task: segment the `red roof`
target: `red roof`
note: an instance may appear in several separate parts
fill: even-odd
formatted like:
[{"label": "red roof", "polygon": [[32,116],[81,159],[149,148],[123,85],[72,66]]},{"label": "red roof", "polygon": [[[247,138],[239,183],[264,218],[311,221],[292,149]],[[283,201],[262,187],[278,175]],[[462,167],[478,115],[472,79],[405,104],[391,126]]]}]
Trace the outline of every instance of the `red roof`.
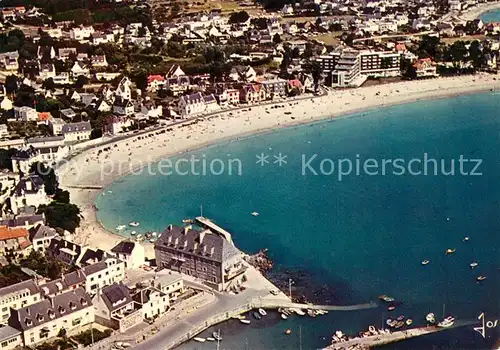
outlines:
[{"label": "red roof", "polygon": [[398,43],[395,48],[397,49],[395,50],[399,52],[401,51],[405,51],[407,50],[405,44],[403,43]]},{"label": "red roof", "polygon": [[163,81],[166,79],[163,76],[159,75],[152,75],[148,76],[147,80],[148,84],[149,84],[154,81]]},{"label": "red roof", "polygon": [[24,237],[28,237],[29,235],[28,231],[24,228],[18,228],[10,229],[9,227],[5,226],[0,226],[0,240],[6,240],[20,238]]},{"label": "red roof", "polygon": [[39,111],[38,116],[39,121],[47,121],[51,118],[51,114],[48,112],[40,112]]},{"label": "red roof", "polygon": [[288,83],[292,88],[295,87],[302,87],[302,82],[301,84],[300,80],[296,79],[291,79],[293,80],[289,80]]}]

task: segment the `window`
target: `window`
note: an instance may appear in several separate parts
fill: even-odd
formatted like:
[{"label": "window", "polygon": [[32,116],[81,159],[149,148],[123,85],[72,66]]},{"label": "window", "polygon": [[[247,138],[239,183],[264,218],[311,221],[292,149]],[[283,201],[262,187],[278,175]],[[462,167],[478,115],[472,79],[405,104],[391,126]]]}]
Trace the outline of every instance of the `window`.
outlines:
[{"label": "window", "polygon": [[8,344],[8,342],[6,341],[2,342],[1,345],[2,347],[6,347]]}]

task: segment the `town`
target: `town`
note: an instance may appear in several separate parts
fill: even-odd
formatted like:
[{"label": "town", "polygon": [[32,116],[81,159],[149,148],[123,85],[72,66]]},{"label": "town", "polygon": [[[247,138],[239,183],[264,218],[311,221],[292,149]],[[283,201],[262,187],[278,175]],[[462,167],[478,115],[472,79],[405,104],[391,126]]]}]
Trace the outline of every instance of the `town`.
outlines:
[{"label": "town", "polygon": [[174,2],[162,0],[54,1],[3,0],[0,10],[0,285],[1,313],[0,342],[2,350],[23,347],[46,349],[80,345],[92,348],[93,344],[134,343],[145,339],[176,318],[222,298],[233,297],[235,308],[249,298],[275,297],[276,304],[290,302],[290,297],[279,291],[250,264],[249,256],[238,250],[226,232],[200,219],[202,230],[190,225],[174,226],[167,222],[164,231],[152,235],[149,243],[126,237],[110,249],[102,249],[97,242],[82,242],[81,208],[73,202],[69,191],[59,184],[58,165],[80,153],[140,135],[157,136],[174,126],[225,112],[228,119],[234,113],[260,106],[309,100],[337,91],[392,83],[479,74],[497,75],[500,50],[500,23],[482,23],[477,14],[500,6],[497,1],[457,0],[422,1],[416,0],[347,1],[323,0],[238,2],[234,1]]}]

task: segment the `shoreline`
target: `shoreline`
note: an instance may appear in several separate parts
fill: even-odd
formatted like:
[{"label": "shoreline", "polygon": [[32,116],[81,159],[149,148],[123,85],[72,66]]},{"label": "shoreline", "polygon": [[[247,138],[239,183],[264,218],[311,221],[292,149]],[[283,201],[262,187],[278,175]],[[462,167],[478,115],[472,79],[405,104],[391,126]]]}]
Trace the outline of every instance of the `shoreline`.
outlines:
[{"label": "shoreline", "polygon": [[468,9],[458,16],[460,18],[464,20],[471,21],[479,18],[482,14],[499,9],[500,9],[500,1],[496,1],[494,2],[490,2],[482,4],[479,5],[472,8]]},{"label": "shoreline", "polygon": [[[500,80],[488,73],[469,76],[441,78],[429,80],[409,81],[345,90],[329,91],[326,96],[313,97],[297,101],[291,100],[263,106],[256,105],[233,111],[222,111],[216,115],[204,117],[200,116],[196,123],[188,126],[174,126],[171,133],[155,134],[159,131],[151,131],[154,137],[139,136],[89,150],[72,158],[63,169],[67,171],[59,174],[61,187],[70,192],[71,200],[81,208],[83,218],[81,227],[78,229],[75,241],[84,245],[94,242],[102,249],[110,249],[120,241],[127,238],[106,228],[97,217],[97,208],[93,205],[98,195],[107,194],[106,188],[123,177],[166,158],[209,147],[225,142],[235,142],[258,135],[273,133],[280,129],[321,122],[329,122],[342,118],[354,117],[365,111],[430,100],[456,97],[462,95],[487,92],[493,89],[500,89]],[[101,185],[103,190],[90,190],[67,187],[82,183],[86,185]],[[118,171],[113,168],[113,172],[104,177],[102,172],[104,166],[119,164]],[[146,257],[154,257],[152,243],[143,243],[146,249]],[[97,151],[110,147],[110,154],[102,153],[97,156]],[[148,153],[147,162],[143,163],[144,153]],[[134,160],[140,160],[138,167],[133,166]],[[128,171],[122,172],[122,165],[128,166]],[[132,150],[128,143],[137,143]],[[149,151],[142,151],[142,147],[149,147]],[[275,105],[286,106],[283,108],[274,108]],[[287,110],[292,115],[284,115]],[[128,155],[128,161],[123,161]]]}]

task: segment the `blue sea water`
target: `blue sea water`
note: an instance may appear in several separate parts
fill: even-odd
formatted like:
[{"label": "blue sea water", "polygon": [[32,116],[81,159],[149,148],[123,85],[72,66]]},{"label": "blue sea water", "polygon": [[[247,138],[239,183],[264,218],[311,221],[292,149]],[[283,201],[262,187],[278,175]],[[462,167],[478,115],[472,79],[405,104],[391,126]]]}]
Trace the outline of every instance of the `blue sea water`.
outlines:
[{"label": "blue sea water", "polygon": [[498,22],[500,22],[500,11],[499,9],[495,9],[484,13],[480,15],[480,19],[485,23]]},{"label": "blue sea water", "polygon": [[[500,266],[499,243],[500,221],[500,100],[493,92],[393,106],[329,121],[289,128],[232,142],[227,142],[172,158],[172,161],[193,156],[199,159],[241,159],[242,175],[168,176],[142,174],[126,176],[109,187],[113,194],[97,197],[98,218],[111,230],[118,225],[134,221],[140,221],[139,231],[162,231],[169,223],[180,224],[183,218],[199,215],[199,205],[203,204],[203,213],[231,232],[238,247],[249,253],[267,247],[276,267],[307,271],[315,282],[330,286],[334,291],[334,304],[363,303],[377,298],[381,293],[390,295],[404,303],[393,313],[387,312],[384,307],[364,311],[331,313],[314,319],[297,317],[279,323],[276,315],[269,315],[265,323],[254,322],[249,326],[228,322],[220,326],[224,339],[221,349],[299,349],[299,327],[304,350],[327,346],[334,330],[340,329],[347,333],[357,333],[372,324],[379,325],[385,319],[403,314],[413,319],[415,324],[423,324],[425,315],[431,311],[440,317],[445,303],[447,312],[463,319],[474,319],[483,311],[489,320],[500,316]],[[392,345],[387,349],[489,349],[499,333],[490,330],[485,341],[469,327]],[[379,163],[379,175],[363,174],[346,176],[339,181],[337,170],[330,175],[302,174],[302,155],[307,159],[318,154],[311,167],[320,173],[320,159],[363,161],[371,157]],[[406,164],[413,158],[423,159],[426,153],[428,158],[446,159],[446,172],[450,167],[450,160],[455,159],[455,175],[433,175],[433,164],[428,166],[428,175],[395,175],[389,164],[385,176],[380,175],[382,160],[401,158]],[[461,176],[458,161],[461,156],[466,159],[481,159],[480,176]],[[215,349],[214,344],[187,343],[182,349]],[[256,164],[256,154],[269,154],[270,164]],[[288,157],[281,167],[272,162],[280,152]],[[475,283],[479,274],[489,277],[482,283]],[[455,255],[444,255],[447,248],[456,248]],[[469,264],[475,259],[480,266],[471,271]],[[466,163],[462,172],[470,172],[474,166]],[[324,171],[328,173],[330,161],[324,161]],[[292,335],[285,336],[284,329],[292,329]],[[420,265],[423,259],[431,260],[427,266]],[[249,214],[254,211],[261,213],[257,218]],[[470,236],[469,242],[462,242],[465,236]]]}]

